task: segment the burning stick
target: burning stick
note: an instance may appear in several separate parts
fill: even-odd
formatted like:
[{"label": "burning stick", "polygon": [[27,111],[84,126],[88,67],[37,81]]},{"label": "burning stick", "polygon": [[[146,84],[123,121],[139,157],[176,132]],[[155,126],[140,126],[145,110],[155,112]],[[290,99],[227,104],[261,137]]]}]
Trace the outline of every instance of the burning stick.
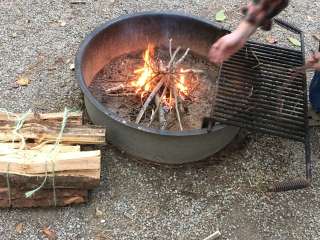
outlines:
[{"label": "burning stick", "polygon": [[126,87],[125,86],[124,84],[121,84],[118,86],[110,88],[105,91],[106,94],[117,91],[122,90]]},{"label": "burning stick", "polygon": [[171,38],[169,41],[169,50],[170,58],[172,58],[172,43],[173,39]]},{"label": "burning stick", "polygon": [[180,52],[181,47],[179,46],[175,51],[169,62],[167,66],[167,69],[165,70],[169,71],[171,69],[177,54],[178,54],[179,50]]},{"label": "burning stick", "polygon": [[190,48],[188,48],[185,52],[184,54],[178,61],[173,64],[173,67],[175,67],[182,63],[188,54],[190,50]]},{"label": "burning stick", "polygon": [[[163,90],[162,94],[160,98],[158,94],[156,96],[156,108],[155,113],[151,118],[150,122],[148,126],[150,127],[154,120],[155,120],[156,114],[159,110],[159,121],[161,126],[162,123],[166,123],[166,118],[165,120],[164,112],[162,107],[162,103],[163,99],[165,96],[166,95],[168,86],[166,84],[164,91]],[[160,113],[161,110],[162,113]]]},{"label": "burning stick", "polygon": [[157,94],[156,98],[155,99],[157,107],[156,112],[158,112],[159,117],[160,129],[164,130],[167,124],[164,111],[163,112],[162,103],[162,98]]},{"label": "burning stick", "polygon": [[173,93],[174,91],[175,105],[175,109],[177,114],[177,118],[179,123],[180,130],[183,131],[183,126],[182,126],[180,114],[179,109],[179,105],[177,91],[176,86],[174,86]]},{"label": "burning stick", "polygon": [[151,94],[149,96],[145,102],[136,119],[136,124],[139,124],[146,110],[150,103],[153,99],[157,93],[163,85],[164,83],[164,79],[162,79],[153,90]]},{"label": "burning stick", "polygon": [[116,93],[112,94],[111,92],[110,94],[106,94],[107,96],[112,97],[124,97],[131,96],[135,96],[138,94],[134,93],[117,93],[119,94]]}]

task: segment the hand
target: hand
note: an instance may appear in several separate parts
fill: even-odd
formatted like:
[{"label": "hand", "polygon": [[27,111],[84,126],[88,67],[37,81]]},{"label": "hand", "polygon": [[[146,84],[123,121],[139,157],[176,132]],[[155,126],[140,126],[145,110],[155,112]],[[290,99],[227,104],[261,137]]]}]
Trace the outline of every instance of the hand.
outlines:
[{"label": "hand", "polygon": [[320,70],[320,52],[313,54],[308,60],[306,66],[307,64],[307,67],[311,69]]},{"label": "hand", "polygon": [[228,59],[234,54],[240,50],[245,44],[249,36],[255,31],[256,27],[247,23],[243,22],[238,28],[238,29],[231,33],[219,39],[217,42],[213,44],[209,52],[209,53],[208,57],[210,61],[216,64],[220,64],[224,61]]}]

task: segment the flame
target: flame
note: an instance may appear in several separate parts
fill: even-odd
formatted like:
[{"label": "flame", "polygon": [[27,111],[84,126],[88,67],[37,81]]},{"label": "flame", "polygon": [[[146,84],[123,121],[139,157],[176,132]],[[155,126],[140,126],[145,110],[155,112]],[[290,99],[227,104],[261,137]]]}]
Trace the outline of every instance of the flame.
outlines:
[{"label": "flame", "polygon": [[186,85],[186,78],[185,74],[181,74],[184,73],[184,71],[182,68],[180,71],[180,74],[181,72],[180,77],[178,82],[177,80],[176,86],[179,92],[181,92],[186,95],[188,95],[188,87]]},{"label": "flame", "polygon": [[[152,44],[148,44],[148,46],[143,54],[144,66],[133,71],[136,76],[137,74],[137,79],[132,81],[131,85],[136,88],[136,93],[141,95],[141,98],[151,92],[156,85],[157,84],[154,78],[157,74],[154,69],[157,69],[157,65],[154,59],[155,52],[155,48]],[[189,90],[187,85],[188,81],[186,78],[188,72],[181,68],[177,73],[176,77],[171,80],[173,81],[166,84],[170,87],[175,87],[178,93],[181,97],[189,95]],[[164,104],[171,109],[174,105],[173,97],[169,95],[169,90],[166,97],[164,95],[163,100]]]},{"label": "flame", "polygon": [[132,82],[132,86],[136,87],[138,92],[142,91],[146,91],[147,92],[151,90],[151,84],[149,81],[155,76],[155,72],[153,71],[152,67],[154,64],[153,60],[154,52],[154,47],[152,44],[148,44],[148,48],[147,49],[144,53],[143,55],[144,65],[143,67],[135,70],[134,72],[135,74],[139,74],[139,76],[137,80]]}]

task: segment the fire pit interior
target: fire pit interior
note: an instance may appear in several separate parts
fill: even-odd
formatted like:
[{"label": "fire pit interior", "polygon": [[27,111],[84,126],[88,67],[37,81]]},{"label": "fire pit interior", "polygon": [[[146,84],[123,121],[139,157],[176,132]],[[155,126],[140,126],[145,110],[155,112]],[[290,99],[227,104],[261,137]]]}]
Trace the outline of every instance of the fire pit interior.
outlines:
[{"label": "fire pit interior", "polygon": [[209,63],[206,57],[212,43],[227,32],[220,27],[208,22],[192,17],[178,14],[154,13],[142,13],[117,19],[98,28],[86,38],[80,47],[76,61],[77,77],[85,97],[86,108],[93,122],[107,126],[107,139],[120,148],[130,154],[159,163],[178,164],[201,160],[219,151],[232,141],[239,129],[231,126],[217,125],[209,131],[201,128],[203,118],[208,117],[211,111],[215,93],[215,89],[219,68]]},{"label": "fire pit interior", "polygon": [[134,122],[143,126],[173,131],[200,129],[202,125],[202,119],[210,115],[212,104],[214,100],[216,81],[218,73],[218,68],[208,62],[205,58],[194,53],[189,48],[182,51],[180,47],[174,49],[172,46],[173,39],[169,39],[169,50],[165,46],[157,48],[150,43],[144,52],[135,52],[124,55],[114,59],[109,63],[96,75],[89,88],[95,98],[111,111],[117,114],[123,119],[129,122]]}]

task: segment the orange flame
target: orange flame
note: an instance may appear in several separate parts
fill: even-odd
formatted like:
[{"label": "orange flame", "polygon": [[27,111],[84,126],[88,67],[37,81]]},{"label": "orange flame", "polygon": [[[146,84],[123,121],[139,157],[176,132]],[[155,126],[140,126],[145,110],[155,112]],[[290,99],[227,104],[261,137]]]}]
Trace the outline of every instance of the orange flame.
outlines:
[{"label": "orange flame", "polygon": [[134,72],[135,74],[139,74],[139,76],[137,80],[132,82],[132,86],[136,87],[138,92],[142,90],[147,92],[150,91],[151,87],[151,83],[149,82],[155,75],[154,71],[153,71],[152,67],[154,64],[153,60],[154,52],[154,46],[150,44],[149,44],[147,49],[144,53],[143,55],[144,63],[144,67],[136,70]]},{"label": "orange flame", "polygon": [[[146,50],[143,54],[144,66],[135,70],[133,73],[137,75],[137,79],[131,82],[131,85],[136,88],[136,93],[141,94],[141,98],[148,92],[152,91],[156,84],[152,81],[156,74],[153,69],[157,69],[156,64],[154,59],[155,49],[152,44],[148,44],[148,46]],[[170,87],[174,85],[171,84],[175,84],[177,91],[180,96],[189,96],[189,91],[186,78],[187,74],[184,69],[181,68],[177,74],[179,76],[173,80],[173,82],[168,83]],[[164,96],[163,100],[165,104],[170,108],[172,108],[174,104],[171,97],[167,96]]]}]

